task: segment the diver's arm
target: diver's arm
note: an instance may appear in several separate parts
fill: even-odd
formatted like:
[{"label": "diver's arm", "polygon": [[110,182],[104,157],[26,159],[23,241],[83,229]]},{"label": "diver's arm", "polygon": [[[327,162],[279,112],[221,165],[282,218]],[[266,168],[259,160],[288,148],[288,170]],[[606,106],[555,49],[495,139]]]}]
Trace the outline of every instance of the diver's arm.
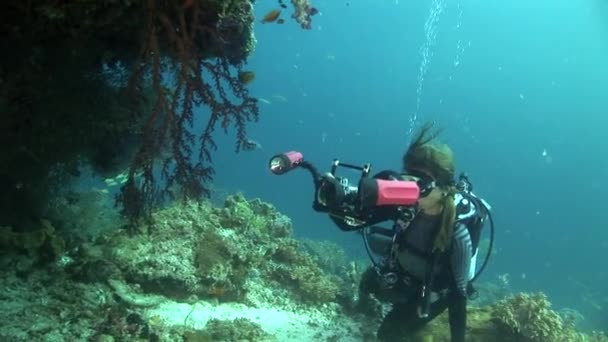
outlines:
[{"label": "diver's arm", "polygon": [[456,287],[456,289],[462,296],[467,297],[467,287],[469,279],[469,275],[471,266],[471,260],[473,256],[471,238],[468,230],[466,226],[460,223],[457,223],[455,229],[450,254],[450,264]]},{"label": "diver's arm", "polygon": [[450,329],[452,342],[464,342],[465,337],[467,314],[466,310],[467,302],[467,285],[468,285],[472,254],[472,246],[470,234],[466,226],[457,222],[455,229],[453,241],[451,246],[450,261],[451,269],[454,276],[454,287],[449,291],[448,298],[449,301],[448,306]]}]

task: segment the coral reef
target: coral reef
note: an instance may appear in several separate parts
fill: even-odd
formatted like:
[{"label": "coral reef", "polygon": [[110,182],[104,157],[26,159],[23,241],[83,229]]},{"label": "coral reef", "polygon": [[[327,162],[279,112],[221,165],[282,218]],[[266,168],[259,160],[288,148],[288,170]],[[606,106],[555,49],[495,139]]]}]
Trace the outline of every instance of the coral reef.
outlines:
[{"label": "coral reef", "polygon": [[534,293],[530,294],[520,293],[512,297],[503,300],[496,304],[494,308],[493,315],[494,320],[502,327],[519,336],[522,340],[539,342],[550,341],[586,341],[588,337],[574,329],[574,321],[570,319],[566,319],[557,312],[551,309],[551,305],[545,294],[541,293]]},{"label": "coral reef", "polygon": [[312,16],[314,13],[313,7],[311,5],[309,0],[291,0],[294,10],[292,17],[299,23],[302,28],[307,29],[312,29]]},{"label": "coral reef", "polygon": [[[239,341],[244,339],[274,341],[272,335],[299,334],[303,327],[309,326],[309,339],[335,334],[329,328],[342,319],[341,329],[353,329],[339,334],[356,334],[356,327],[353,322],[341,317],[339,307],[331,301],[338,288],[291,235],[291,221],[270,205],[259,200],[248,201],[241,194],[227,197],[224,207],[216,208],[205,202],[185,202],[156,211],[148,222],[140,228],[141,234],[131,235],[126,230],[103,231],[97,238],[62,253],[61,261],[42,268],[29,264],[27,268],[15,266],[26,256],[5,257],[6,290],[22,288],[27,298],[13,297],[11,292],[1,293],[2,304],[15,309],[6,311],[13,316],[36,320],[34,314],[49,317],[49,323],[40,329],[31,329],[0,315],[12,327],[0,335],[5,340],[43,340],[59,336],[69,340],[117,341],[122,340],[214,340]],[[61,318],[77,317],[79,310],[87,310],[81,330],[75,325],[68,329],[62,327]],[[277,325],[262,330],[259,325],[272,315],[277,318]],[[27,309],[28,303],[34,302],[52,303],[53,308],[42,305]],[[42,283],[49,288],[44,291],[35,291]],[[291,321],[288,328],[279,322]],[[55,311],[65,311],[57,317]],[[35,279],[38,285],[28,283]],[[20,279],[19,274],[29,275]],[[55,316],[59,321],[51,323]],[[76,297],[67,299],[73,293]]]},{"label": "coral reef", "polygon": [[[126,230],[100,231],[98,237],[63,250],[54,263],[33,265],[31,255],[4,249],[0,259],[0,275],[4,281],[0,290],[1,322],[0,339],[4,341],[48,341],[52,340],[125,341],[373,341],[379,319],[355,313],[346,297],[356,299],[356,284],[360,277],[359,265],[348,261],[339,247],[329,243],[312,241],[299,242],[293,238],[291,221],[272,206],[257,199],[249,200],[238,194],[227,197],[222,207],[215,207],[206,202],[190,201],[155,210],[150,220],[139,227],[141,234],[131,234]],[[607,342],[608,338],[600,333],[584,334],[575,330],[571,321],[552,310],[546,297],[541,294],[519,294],[492,305],[469,308],[468,341],[580,341]],[[449,341],[448,313],[440,316],[409,341]],[[19,243],[36,248],[40,243]]]},{"label": "coral reef", "polygon": [[318,303],[333,299],[339,289],[330,277],[325,275],[316,262],[299,247],[299,243],[291,237],[291,220],[279,213],[270,205],[257,200],[248,201],[241,195],[227,197],[223,208],[213,208],[207,203],[189,202],[173,206],[154,213],[149,224],[142,228],[145,234],[133,236],[120,232],[107,237],[109,245],[115,246],[106,257],[119,268],[129,282],[138,284],[144,291],[162,293],[168,296],[185,298],[192,296],[212,297],[222,301],[255,301],[247,284],[252,280],[269,282],[264,288],[281,287],[277,291],[286,290],[303,301]]},{"label": "coral reef", "polygon": [[490,281],[475,283],[474,287],[477,294],[471,299],[469,303],[476,306],[486,306],[491,305],[507,297],[513,293],[509,285],[502,282],[499,277],[497,281]]},{"label": "coral reef", "polygon": [[[538,293],[519,293],[492,306],[474,307],[468,307],[467,341],[474,342],[496,341],[505,342],[520,342],[524,341],[533,342],[549,341],[590,342],[608,342],[608,336],[600,332],[592,332],[588,334],[577,331],[562,320],[557,312],[550,309],[550,304],[545,295]],[[421,331],[406,341],[424,342],[428,341],[439,342],[450,342],[448,314],[444,313],[430,323]],[[548,331],[549,327],[557,330]]]},{"label": "coral reef", "polygon": [[368,260],[358,261],[354,261],[350,260],[342,248],[338,245],[329,241],[322,241],[307,239],[301,239],[300,243],[302,247],[313,259],[326,274],[330,275],[331,279],[337,284],[338,288],[335,300],[339,302],[345,309],[353,309],[357,302],[359,293],[358,289],[360,280],[364,270],[369,262]]},{"label": "coral reef", "polygon": [[65,250],[65,241],[61,236],[57,235],[54,226],[47,220],[42,219],[37,229],[24,232],[13,232],[11,227],[0,227],[0,249],[2,253],[19,252],[25,253],[30,256],[31,263],[48,261],[52,261],[58,258]]},{"label": "coral reef", "polygon": [[89,190],[77,192],[73,191],[64,192],[49,200],[45,215],[62,234],[64,236],[70,240],[69,243],[74,244],[79,242],[90,241],[101,234],[107,232],[111,231],[122,224],[121,217],[114,208],[114,199],[106,188],[101,189],[94,187]]},{"label": "coral reef", "polygon": [[350,260],[346,254],[339,245],[329,241],[322,241],[307,239],[301,239],[301,244],[305,251],[310,254],[323,270],[330,274],[338,274],[346,271],[344,266],[349,264]]},{"label": "coral reef", "polygon": [[254,341],[265,342],[278,341],[263,330],[260,325],[255,323],[248,319],[244,318],[239,318],[232,320],[226,320],[212,319],[208,322],[203,330],[189,331],[184,334],[184,342],[221,341]]},{"label": "coral reef", "polygon": [[94,286],[69,280],[69,275],[61,268],[51,265],[43,269],[29,268],[25,270],[19,265],[30,265],[29,257],[16,255],[9,258],[5,256],[0,259],[0,266],[2,282],[2,287],[0,291],[0,321],[0,341],[39,341],[86,340],[95,334],[99,325],[103,322],[106,310],[112,302],[112,293],[102,286]]}]

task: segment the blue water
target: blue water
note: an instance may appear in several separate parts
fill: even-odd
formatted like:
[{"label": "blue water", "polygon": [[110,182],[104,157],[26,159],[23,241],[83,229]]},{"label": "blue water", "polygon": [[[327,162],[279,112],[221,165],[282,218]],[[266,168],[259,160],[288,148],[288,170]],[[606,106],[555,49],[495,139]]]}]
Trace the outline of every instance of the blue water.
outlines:
[{"label": "blue water", "polygon": [[[312,31],[302,30],[292,19],[283,24],[256,24],[257,48],[246,67],[258,75],[249,88],[254,96],[268,100],[272,104],[260,103],[261,121],[248,127],[250,136],[264,145],[261,150],[234,154],[234,137],[218,135],[219,150],[215,155],[216,187],[224,191],[242,191],[249,197],[261,197],[292,218],[296,236],[331,240],[344,246],[352,255],[364,257],[363,246],[357,235],[341,232],[325,217],[311,210],[312,186],[310,176],[303,170],[276,177],[267,170],[268,160],[273,154],[293,149],[303,151],[305,158],[325,170],[333,158],[352,163],[371,162],[375,170],[399,169],[402,155],[409,141],[408,132],[431,119],[445,129],[442,138],[455,150],[458,169],[470,173],[477,193],[492,203],[497,231],[496,252],[482,279],[495,280],[498,275],[508,273],[514,290],[545,291],[557,307],[573,307],[584,313],[595,328],[608,329],[605,314],[589,301],[595,301],[607,307],[608,268],[602,265],[608,253],[608,222],[606,198],[608,191],[608,149],[604,133],[608,125],[608,2],[597,0],[521,0],[349,1],[328,0],[312,2],[322,12],[314,18]],[[437,3],[442,8],[434,25],[435,40],[429,41],[429,27],[424,27]],[[257,1],[256,12],[259,18],[277,5],[275,1]],[[420,51],[425,45],[430,49],[425,60]],[[421,63],[427,68],[421,78]]]}]

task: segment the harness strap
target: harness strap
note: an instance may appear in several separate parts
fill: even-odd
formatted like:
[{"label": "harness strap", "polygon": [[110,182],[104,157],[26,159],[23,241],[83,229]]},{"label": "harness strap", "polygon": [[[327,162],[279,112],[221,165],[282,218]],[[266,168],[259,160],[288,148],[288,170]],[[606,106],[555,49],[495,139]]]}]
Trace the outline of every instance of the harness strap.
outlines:
[{"label": "harness strap", "polygon": [[372,255],[367,236],[369,231],[370,227],[364,227],[362,236],[364,241],[364,245],[367,253],[371,261],[376,274],[383,280],[385,286],[389,288],[393,287],[397,282],[399,278],[397,265],[398,263],[398,258],[399,246],[398,239],[401,234],[406,231],[416,216],[418,210],[414,207],[409,207],[405,208],[401,208],[401,217],[393,224],[393,236],[391,240],[391,245],[388,257],[384,258],[384,263],[381,265]]},{"label": "harness strap", "polygon": [[398,219],[393,226],[394,233],[392,239],[391,247],[388,260],[388,265],[390,270],[395,270],[397,269],[399,246],[399,236],[405,232],[409,227],[416,216],[418,210],[411,208],[407,215],[403,215],[403,218]]}]

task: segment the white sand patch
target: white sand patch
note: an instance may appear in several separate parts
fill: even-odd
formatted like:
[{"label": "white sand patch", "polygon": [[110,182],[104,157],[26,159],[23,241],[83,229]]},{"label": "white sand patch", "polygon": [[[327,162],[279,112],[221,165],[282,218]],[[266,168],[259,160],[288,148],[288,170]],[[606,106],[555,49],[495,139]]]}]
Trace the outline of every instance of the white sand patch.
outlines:
[{"label": "white sand patch", "polygon": [[245,305],[236,303],[213,304],[208,302],[200,302],[193,304],[166,302],[154,308],[146,310],[145,316],[150,317],[155,316],[161,318],[166,326],[186,326],[196,329],[202,329],[210,319],[232,320],[238,318],[246,318],[260,325],[266,332],[275,336],[278,341],[340,341],[347,342],[362,341],[357,324],[352,320],[340,314],[329,306],[318,310],[314,309],[283,309],[272,307],[249,307]]}]

